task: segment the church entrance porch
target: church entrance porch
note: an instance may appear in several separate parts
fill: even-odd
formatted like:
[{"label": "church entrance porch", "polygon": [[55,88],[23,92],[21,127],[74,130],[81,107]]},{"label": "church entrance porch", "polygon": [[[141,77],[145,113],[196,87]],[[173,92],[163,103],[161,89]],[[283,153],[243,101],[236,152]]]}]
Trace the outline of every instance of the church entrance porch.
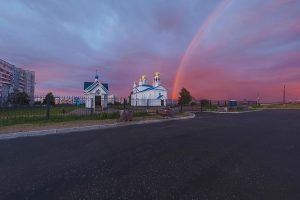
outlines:
[{"label": "church entrance porch", "polygon": [[84,95],[86,96],[86,100],[85,105],[86,103],[86,108],[91,108],[97,111],[102,111],[102,110],[107,108],[108,100],[107,95],[108,97],[109,92],[107,83],[101,83],[98,78],[100,77],[98,75],[96,71],[95,81],[93,82],[84,82]]},{"label": "church entrance porch", "polygon": [[101,96],[95,96],[95,109],[101,109],[102,108],[102,104],[100,103],[102,103],[101,98]]}]

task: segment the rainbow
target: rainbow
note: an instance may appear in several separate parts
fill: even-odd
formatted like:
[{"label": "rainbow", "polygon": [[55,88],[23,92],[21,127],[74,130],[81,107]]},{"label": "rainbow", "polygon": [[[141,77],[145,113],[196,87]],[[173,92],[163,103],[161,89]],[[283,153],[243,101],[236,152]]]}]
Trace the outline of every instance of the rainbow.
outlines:
[{"label": "rainbow", "polygon": [[208,17],[200,27],[195,35],[189,44],[187,49],[185,51],[180,61],[180,63],[177,69],[173,85],[173,89],[172,96],[173,99],[177,98],[177,94],[179,90],[178,88],[180,77],[180,75],[186,66],[191,54],[197,46],[199,42],[204,35],[205,34],[205,30],[215,21],[218,16],[222,14],[226,7],[232,0],[222,0]]}]

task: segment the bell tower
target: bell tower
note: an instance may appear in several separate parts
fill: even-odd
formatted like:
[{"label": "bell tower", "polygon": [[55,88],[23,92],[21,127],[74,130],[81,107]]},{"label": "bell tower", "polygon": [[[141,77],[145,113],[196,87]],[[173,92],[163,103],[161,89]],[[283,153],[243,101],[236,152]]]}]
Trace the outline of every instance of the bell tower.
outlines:
[{"label": "bell tower", "polygon": [[161,84],[160,77],[160,73],[159,72],[155,72],[154,74],[153,81],[153,86],[155,87],[160,85]]},{"label": "bell tower", "polygon": [[147,84],[147,79],[146,75],[142,75],[141,80],[143,85]]}]

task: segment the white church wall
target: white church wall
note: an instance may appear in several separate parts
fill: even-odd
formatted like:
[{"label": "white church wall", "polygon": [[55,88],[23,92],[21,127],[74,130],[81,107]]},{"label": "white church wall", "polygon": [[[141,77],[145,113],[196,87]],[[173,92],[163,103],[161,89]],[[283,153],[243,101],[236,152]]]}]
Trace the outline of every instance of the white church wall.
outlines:
[{"label": "white church wall", "polygon": [[101,95],[92,94],[88,95],[85,95],[86,97],[85,107],[88,108],[95,108],[95,100],[96,96],[101,96],[101,107],[103,108],[107,108],[108,106],[108,96],[107,94]]},{"label": "white church wall", "polygon": [[[98,72],[96,71],[95,79],[94,83],[84,90],[84,96],[86,97],[85,106],[87,108],[95,108],[95,102],[96,96],[101,96],[101,107],[103,108],[107,108],[108,102],[108,97],[109,91],[106,89],[105,88],[99,80]],[[90,88],[92,89],[87,89]]]},{"label": "white church wall", "polygon": [[[166,101],[167,93],[166,91],[150,91],[152,90],[144,92],[143,92],[135,94],[134,93],[131,97],[131,106],[161,106],[161,100],[164,100],[163,105],[166,105]],[[161,99],[157,99],[160,95],[164,95],[163,96]]]},{"label": "white church wall", "polygon": [[[134,81],[133,88],[131,98],[131,106],[162,106],[162,103],[165,107],[166,103],[167,95],[167,90],[163,87],[159,84],[161,84],[160,79],[160,74],[161,73],[158,72],[154,73],[153,81],[153,84],[148,86],[146,76],[144,75],[139,79],[138,86]],[[163,104],[162,102],[163,99]]]},{"label": "white church wall", "polygon": [[94,104],[94,98],[90,95],[88,96],[87,96],[85,104],[86,106],[86,108],[93,108],[94,107],[93,102]]},{"label": "white church wall", "polygon": [[108,95],[106,94],[104,95],[101,96],[101,97],[103,101],[102,106],[103,108],[107,108],[108,104]]}]

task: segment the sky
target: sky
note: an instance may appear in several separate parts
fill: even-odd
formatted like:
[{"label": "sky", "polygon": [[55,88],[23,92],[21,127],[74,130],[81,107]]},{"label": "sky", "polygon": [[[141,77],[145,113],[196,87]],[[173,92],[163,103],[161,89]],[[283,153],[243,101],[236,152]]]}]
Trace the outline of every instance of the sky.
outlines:
[{"label": "sky", "polygon": [[241,99],[256,100],[258,96],[264,101],[282,101],[283,88],[285,84],[287,100],[300,100],[300,0],[174,0],[170,1],[160,0],[63,0],[0,0],[0,58],[16,65],[36,72],[36,94],[41,95],[51,91],[56,95],[83,95],[83,81],[94,81],[95,71],[98,70],[101,81],[109,84],[110,93],[120,97],[128,96],[132,88],[133,82],[139,79],[141,75],[146,74],[150,83],[154,72],[160,71],[162,83],[167,89],[169,98],[176,98],[181,87],[187,88],[195,98],[221,99]]}]

